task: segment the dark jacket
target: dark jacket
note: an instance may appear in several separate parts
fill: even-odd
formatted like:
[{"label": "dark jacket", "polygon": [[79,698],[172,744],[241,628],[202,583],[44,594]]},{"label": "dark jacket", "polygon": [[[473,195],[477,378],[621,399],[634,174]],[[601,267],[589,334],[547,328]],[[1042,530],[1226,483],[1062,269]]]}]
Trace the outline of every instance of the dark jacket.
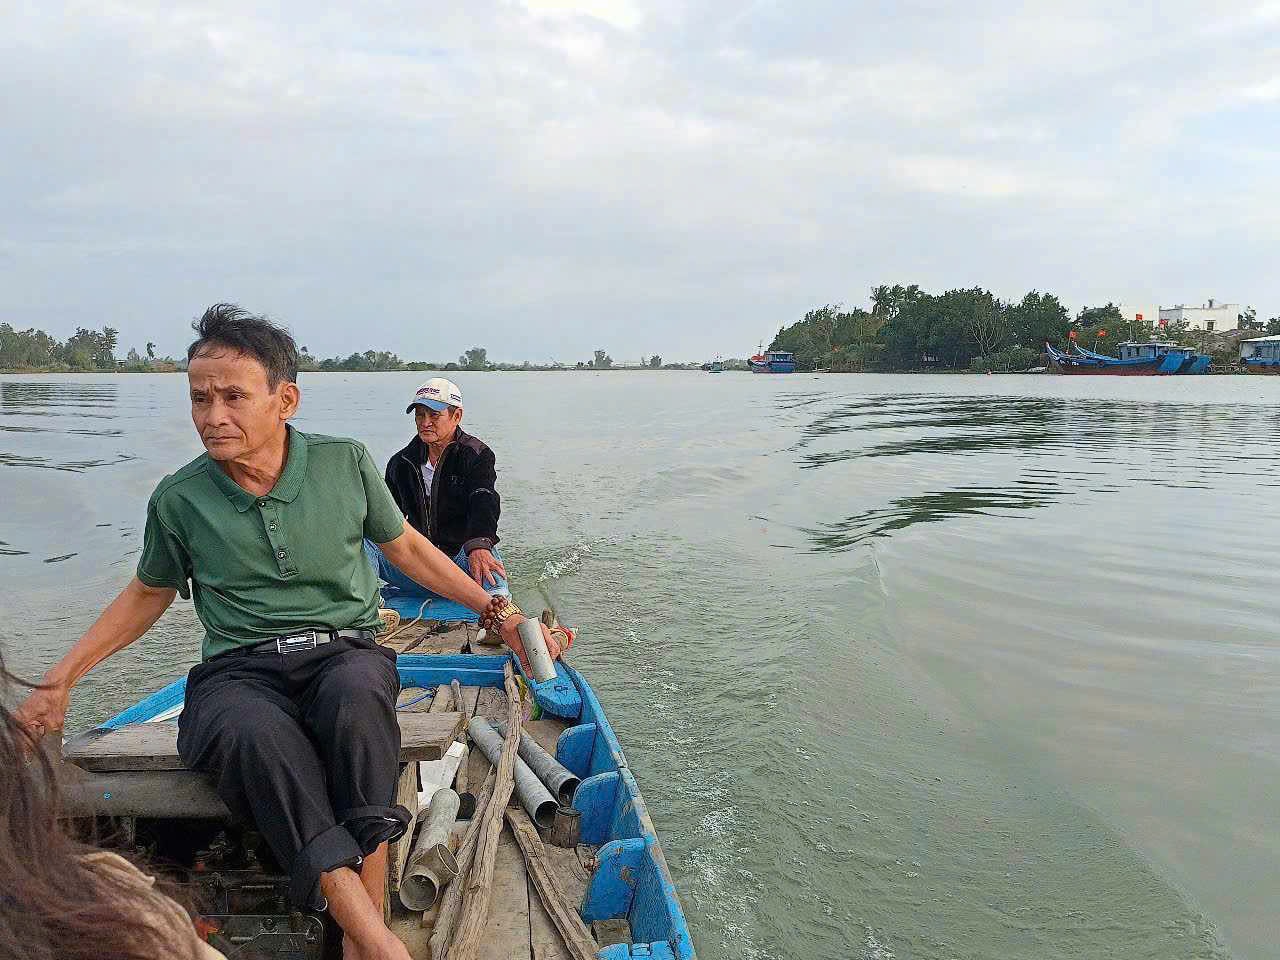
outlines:
[{"label": "dark jacket", "polygon": [[427,446],[415,435],[406,447],[391,457],[386,467],[385,480],[396,502],[412,526],[451,558],[464,548],[468,553],[477,548],[491,549],[498,543],[497,526],[500,513],[500,498],[495,488],[496,480],[495,456],[487,445],[459,428],[437,462],[430,491],[426,490],[420,466],[427,460]]}]

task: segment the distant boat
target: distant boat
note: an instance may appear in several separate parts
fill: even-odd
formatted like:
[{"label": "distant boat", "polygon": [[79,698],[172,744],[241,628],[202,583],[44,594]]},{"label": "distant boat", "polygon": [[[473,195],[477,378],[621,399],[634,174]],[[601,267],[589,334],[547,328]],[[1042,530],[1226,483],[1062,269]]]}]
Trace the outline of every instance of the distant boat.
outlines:
[{"label": "distant boat", "polygon": [[724,372],[724,363],[718,360],[711,363],[707,366],[707,371],[711,373],[720,373]]},{"label": "distant boat", "polygon": [[1126,342],[1119,344],[1120,357],[1116,358],[1082,348],[1073,341],[1069,352],[1059,351],[1050,344],[1045,345],[1051,368],[1063,374],[1086,375],[1140,376],[1202,374],[1207,372],[1211,359],[1207,354],[1198,353],[1193,349],[1164,341]]},{"label": "distant boat", "polygon": [[749,369],[754,373],[779,374],[796,372],[796,361],[793,353],[780,351],[769,351],[755,354],[747,361]]},{"label": "distant boat", "polygon": [[1270,336],[1245,340],[1240,343],[1240,363],[1243,370],[1248,373],[1261,374],[1280,374],[1280,336]]}]

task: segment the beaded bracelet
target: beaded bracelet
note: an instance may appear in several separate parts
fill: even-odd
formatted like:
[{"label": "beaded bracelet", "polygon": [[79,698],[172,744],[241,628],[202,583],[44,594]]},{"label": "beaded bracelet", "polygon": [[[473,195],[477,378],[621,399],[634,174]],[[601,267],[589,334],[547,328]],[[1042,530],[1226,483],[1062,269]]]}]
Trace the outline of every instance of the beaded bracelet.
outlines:
[{"label": "beaded bracelet", "polygon": [[503,623],[513,615],[521,613],[515,603],[505,596],[495,595],[490,600],[484,611],[480,614],[479,626],[494,635],[498,634]]}]

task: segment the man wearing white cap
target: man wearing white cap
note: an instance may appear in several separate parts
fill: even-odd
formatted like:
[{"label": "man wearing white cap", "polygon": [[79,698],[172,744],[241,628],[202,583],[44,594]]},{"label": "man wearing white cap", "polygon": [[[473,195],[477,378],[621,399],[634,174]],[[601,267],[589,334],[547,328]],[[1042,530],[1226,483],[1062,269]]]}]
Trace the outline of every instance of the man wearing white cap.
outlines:
[{"label": "man wearing white cap", "polygon": [[[434,378],[419,386],[405,411],[413,415],[417,432],[408,445],[388,460],[384,481],[409,523],[468,573],[488,593],[509,596],[505,567],[493,551],[498,541],[497,526],[500,513],[500,498],[496,490],[495,456],[488,446],[460,428],[463,412],[461,389],[445,378]],[[388,562],[372,543],[365,546],[381,578],[392,586],[415,594],[423,589]]]}]

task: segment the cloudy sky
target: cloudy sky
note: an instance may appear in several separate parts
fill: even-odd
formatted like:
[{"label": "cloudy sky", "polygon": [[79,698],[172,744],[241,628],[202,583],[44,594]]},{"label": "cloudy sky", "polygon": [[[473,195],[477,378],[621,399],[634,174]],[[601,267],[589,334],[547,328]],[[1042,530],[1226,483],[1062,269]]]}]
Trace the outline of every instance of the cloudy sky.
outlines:
[{"label": "cloudy sky", "polygon": [[864,302],[873,283],[917,282],[929,288],[981,284],[1008,298],[1034,288],[1056,292],[1069,303],[1244,301],[1265,316],[1280,314],[1280,2],[1037,0],[1018,2],[563,0],[343,3],[19,2],[0,8],[0,320],[68,335],[78,325],[120,327],[123,347],[154,339],[165,353],[185,346],[190,318],[211,301],[229,299],[286,321],[315,355],[388,348],[407,358],[448,358],[477,343],[497,359],[582,359],[601,346],[617,358],[741,355],[815,304]]}]

